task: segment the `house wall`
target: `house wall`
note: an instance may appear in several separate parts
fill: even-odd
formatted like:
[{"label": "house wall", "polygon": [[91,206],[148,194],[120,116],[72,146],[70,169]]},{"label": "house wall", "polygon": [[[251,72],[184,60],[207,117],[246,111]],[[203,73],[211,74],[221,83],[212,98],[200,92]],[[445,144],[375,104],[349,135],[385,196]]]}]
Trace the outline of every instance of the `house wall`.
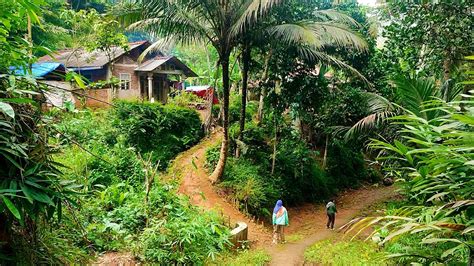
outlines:
[{"label": "house wall", "polygon": [[115,63],[113,69],[112,73],[116,78],[120,78],[120,73],[125,73],[130,74],[131,78],[130,83],[130,89],[124,90],[117,88],[117,98],[121,99],[134,100],[140,98],[140,89],[139,78],[137,74],[134,70],[137,66],[132,60],[131,63],[127,64],[119,63]]},{"label": "house wall", "polygon": [[80,94],[85,95],[87,96],[82,96],[75,94],[74,93],[75,104],[77,108],[81,108],[85,106],[92,108],[98,108],[107,107],[111,106],[109,105],[111,101],[111,89],[91,89],[89,90],[75,90]]},{"label": "house wall", "polygon": [[75,71],[85,77],[88,81],[93,82],[94,82],[107,79],[107,73],[106,66],[102,69],[87,70]]},{"label": "house wall", "polygon": [[71,92],[73,88],[70,82],[65,81],[45,80],[44,83],[50,86],[48,90],[44,94],[47,100],[46,105],[48,107],[54,106],[55,107],[63,107],[65,102],[70,101],[74,103],[74,98]]}]

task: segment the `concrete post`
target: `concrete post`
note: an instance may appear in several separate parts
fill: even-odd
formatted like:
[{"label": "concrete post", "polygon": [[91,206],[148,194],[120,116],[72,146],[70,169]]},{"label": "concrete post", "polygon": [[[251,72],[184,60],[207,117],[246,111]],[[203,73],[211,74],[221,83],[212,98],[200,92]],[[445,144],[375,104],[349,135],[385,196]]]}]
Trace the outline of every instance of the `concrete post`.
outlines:
[{"label": "concrete post", "polygon": [[150,102],[154,102],[153,95],[152,96],[153,88],[153,74],[148,74],[148,97]]}]

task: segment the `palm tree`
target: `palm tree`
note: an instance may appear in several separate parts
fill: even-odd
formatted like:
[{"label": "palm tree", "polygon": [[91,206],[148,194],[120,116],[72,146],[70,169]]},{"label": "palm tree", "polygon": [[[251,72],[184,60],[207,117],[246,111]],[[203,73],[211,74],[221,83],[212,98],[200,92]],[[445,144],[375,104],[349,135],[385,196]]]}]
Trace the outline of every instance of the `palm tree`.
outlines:
[{"label": "palm tree", "polygon": [[[269,14],[266,19],[262,19],[260,25],[254,26],[250,29],[245,29],[243,33],[241,48],[242,68],[242,100],[240,122],[240,129],[238,139],[242,142],[245,126],[245,120],[248,76],[252,48],[262,47],[262,46],[271,48],[282,43],[290,47],[297,47],[302,58],[309,59],[315,63],[322,63],[340,68],[354,73],[366,81],[365,79],[359,72],[335,57],[325,52],[325,48],[329,46],[348,48],[353,48],[360,51],[365,51],[367,48],[367,43],[360,35],[353,31],[350,27],[359,27],[360,25],[353,19],[349,16],[334,10],[316,10],[312,13],[311,20],[305,20],[291,21],[292,18],[287,18],[285,23],[281,23],[277,20],[271,18],[273,14]],[[270,51],[265,58],[265,64],[262,79],[266,78],[267,66],[271,56]],[[258,119],[262,120],[264,91],[262,93],[259,108],[259,115]]]}]

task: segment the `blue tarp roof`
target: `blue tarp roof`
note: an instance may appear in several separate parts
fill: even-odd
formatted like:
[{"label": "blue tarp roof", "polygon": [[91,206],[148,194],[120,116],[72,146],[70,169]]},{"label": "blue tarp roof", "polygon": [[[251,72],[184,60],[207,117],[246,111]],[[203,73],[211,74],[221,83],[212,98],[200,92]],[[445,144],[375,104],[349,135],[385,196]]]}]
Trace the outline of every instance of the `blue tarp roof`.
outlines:
[{"label": "blue tarp roof", "polygon": [[[37,78],[39,77],[43,77],[48,74],[54,71],[60,67],[63,71],[66,68],[60,63],[56,63],[44,62],[42,63],[36,63],[32,64],[32,75]],[[10,67],[10,70],[16,75],[25,75],[29,72],[23,67]]]}]

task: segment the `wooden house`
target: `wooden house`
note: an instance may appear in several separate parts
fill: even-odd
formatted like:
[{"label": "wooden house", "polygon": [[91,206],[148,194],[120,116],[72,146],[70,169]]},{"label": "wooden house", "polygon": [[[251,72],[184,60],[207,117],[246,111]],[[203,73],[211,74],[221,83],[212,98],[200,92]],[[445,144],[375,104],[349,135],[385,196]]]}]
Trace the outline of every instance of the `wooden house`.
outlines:
[{"label": "wooden house", "polygon": [[53,56],[45,56],[39,59],[40,63],[50,62],[59,63],[65,66],[69,71],[73,71],[82,75],[89,82],[105,81],[115,77],[119,80],[119,84],[112,89],[95,90],[93,89],[86,91],[92,98],[86,101],[86,105],[94,107],[101,106],[101,103],[109,103],[114,99],[142,100],[155,101],[166,103],[173,82],[181,81],[189,77],[195,77],[197,76],[193,71],[177,58],[173,56],[167,56],[160,52],[153,52],[146,55],[140,63],[140,56],[151,44],[147,41],[129,43],[128,49],[124,49],[120,47],[112,47],[109,52],[99,51],[99,50],[88,52],[83,49],[69,49],[57,51]]}]

